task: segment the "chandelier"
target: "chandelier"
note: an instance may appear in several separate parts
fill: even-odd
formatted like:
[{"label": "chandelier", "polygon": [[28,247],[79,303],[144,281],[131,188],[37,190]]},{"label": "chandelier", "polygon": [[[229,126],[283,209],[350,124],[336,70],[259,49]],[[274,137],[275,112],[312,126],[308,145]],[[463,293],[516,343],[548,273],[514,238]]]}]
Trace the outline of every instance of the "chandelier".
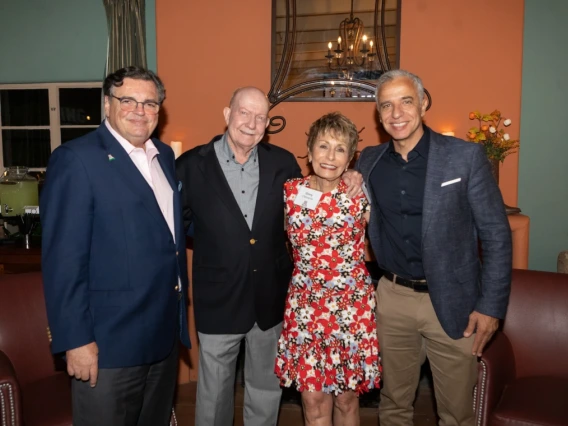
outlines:
[{"label": "chandelier", "polygon": [[354,17],[354,0],[351,0],[351,9],[350,16],[342,21],[339,26],[339,35],[337,39],[337,48],[332,51],[333,45],[332,40],[328,44],[328,53],[325,57],[330,71],[338,71],[343,74],[343,79],[352,80],[354,72],[361,70],[372,69],[376,54],[373,50],[374,46],[373,40],[368,40],[368,36],[364,34],[364,24],[358,17]]}]

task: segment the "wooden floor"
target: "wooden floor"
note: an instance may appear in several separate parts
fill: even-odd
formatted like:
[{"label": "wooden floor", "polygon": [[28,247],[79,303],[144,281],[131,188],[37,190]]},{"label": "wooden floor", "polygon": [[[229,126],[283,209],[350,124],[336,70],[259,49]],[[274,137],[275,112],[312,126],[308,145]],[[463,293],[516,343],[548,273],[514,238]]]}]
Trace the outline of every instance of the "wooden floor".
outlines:
[{"label": "wooden floor", "polygon": [[[179,385],[175,404],[176,414],[179,426],[194,426],[196,387],[196,382]],[[418,389],[417,398],[415,405],[415,415],[414,422],[415,426],[436,426],[436,418],[432,393],[429,384],[426,380],[422,380]],[[304,426],[301,407],[297,402],[291,401],[284,401],[282,404],[279,417],[279,426]],[[235,420],[234,425],[239,426],[243,425],[242,411],[244,390],[241,385],[237,385],[235,396]],[[361,426],[378,426],[378,421],[377,408],[361,408],[360,414],[361,420]]]}]

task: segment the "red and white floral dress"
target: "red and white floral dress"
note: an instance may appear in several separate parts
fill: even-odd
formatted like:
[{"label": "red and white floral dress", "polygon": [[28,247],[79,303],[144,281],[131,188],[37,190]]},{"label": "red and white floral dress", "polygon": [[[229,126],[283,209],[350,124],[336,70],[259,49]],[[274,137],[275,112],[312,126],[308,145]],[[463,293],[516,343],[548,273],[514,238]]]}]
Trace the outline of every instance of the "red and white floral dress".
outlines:
[{"label": "red and white floral dress", "polygon": [[365,212],[369,209],[368,200],[362,195],[353,199],[347,198],[345,185],[342,180],[333,191],[323,194],[314,211],[294,204],[300,186],[309,186],[310,177],[288,180],[284,187],[288,236],[293,248],[294,271],[288,292],[282,333],[279,340],[275,371],[284,387],[295,385],[298,391],[320,391],[336,394],[351,390],[359,394],[379,386],[381,371],[378,340],[376,335],[374,290],[371,279],[364,263]]}]

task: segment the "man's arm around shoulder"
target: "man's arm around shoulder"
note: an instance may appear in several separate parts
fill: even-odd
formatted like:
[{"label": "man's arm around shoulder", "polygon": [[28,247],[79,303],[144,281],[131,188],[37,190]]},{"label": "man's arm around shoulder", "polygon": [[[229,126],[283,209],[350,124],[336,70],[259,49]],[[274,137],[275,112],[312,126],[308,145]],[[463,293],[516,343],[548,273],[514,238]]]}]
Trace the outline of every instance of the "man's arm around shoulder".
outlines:
[{"label": "man's arm around shoulder", "polygon": [[185,152],[175,160],[175,167],[177,179],[180,184],[180,195],[182,207],[182,212],[184,227],[186,233],[190,230],[190,226],[192,222],[192,212],[190,207],[189,190],[191,183],[191,178],[192,168],[195,167],[195,161],[191,161],[195,154],[195,147],[193,150]]}]

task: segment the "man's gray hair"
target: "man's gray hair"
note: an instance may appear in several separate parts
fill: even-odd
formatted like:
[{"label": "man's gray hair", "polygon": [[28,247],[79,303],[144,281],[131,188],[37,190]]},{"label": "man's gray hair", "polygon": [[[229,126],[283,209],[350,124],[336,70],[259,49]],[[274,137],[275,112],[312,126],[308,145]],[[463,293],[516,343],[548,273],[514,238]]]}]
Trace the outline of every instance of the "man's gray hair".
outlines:
[{"label": "man's gray hair", "polygon": [[422,104],[425,95],[424,90],[423,84],[420,78],[416,75],[408,71],[399,69],[388,71],[382,74],[377,81],[376,86],[376,90],[375,94],[377,104],[379,101],[379,94],[380,90],[383,85],[392,81],[398,78],[404,77],[410,79],[412,82],[418,95],[420,104]]}]

